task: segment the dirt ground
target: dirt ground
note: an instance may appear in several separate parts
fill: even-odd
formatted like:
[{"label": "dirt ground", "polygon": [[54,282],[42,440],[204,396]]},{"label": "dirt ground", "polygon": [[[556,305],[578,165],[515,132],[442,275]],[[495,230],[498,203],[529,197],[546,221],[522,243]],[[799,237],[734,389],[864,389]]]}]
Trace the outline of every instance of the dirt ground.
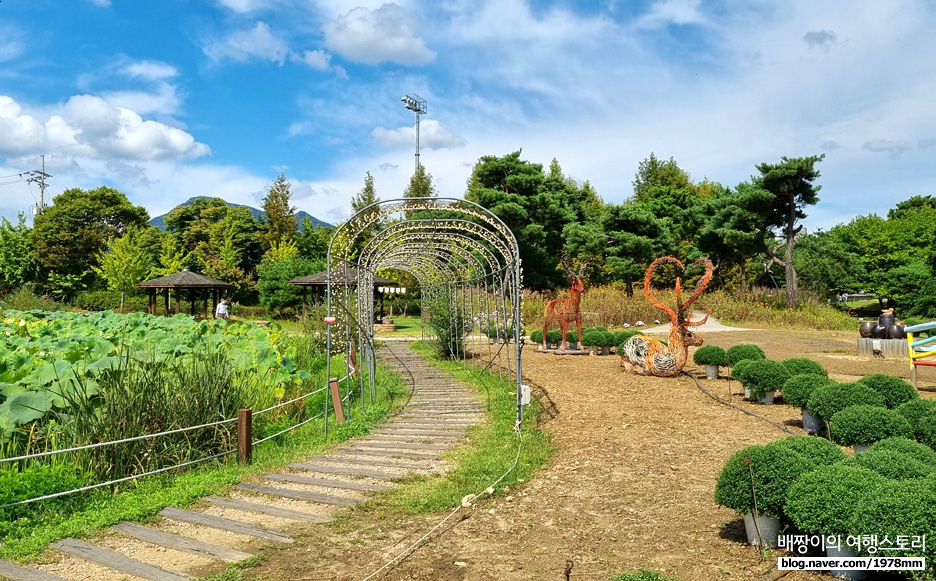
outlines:
[{"label": "dirt ground", "polygon": [[[607,579],[619,573],[651,568],[686,581],[757,580],[777,564],[778,551],[762,560],[757,549],[746,544],[742,519],[732,511],[714,504],[713,489],[721,467],[731,454],[746,445],[769,442],[787,435],[778,428],[719,403],[702,393],[690,378],[647,378],[623,374],[617,357],[560,356],[538,353],[528,346],[523,355],[523,374],[543,390],[558,412],[542,426],[559,450],[550,465],[507,495],[485,500],[460,513],[434,534],[431,540],[378,579],[433,580],[566,580],[565,571],[572,564],[570,579]],[[343,530],[310,529],[293,548],[268,550],[266,562],[245,572],[248,578],[295,580],[332,579],[363,579],[435,526],[446,514],[388,519],[363,509]],[[757,342],[774,360],[803,355],[821,362],[835,379],[846,380],[877,372],[910,377],[907,362],[856,357],[856,333],[779,330],[701,334],[707,343],[726,347],[743,342]],[[702,379],[704,387],[801,434],[799,411],[785,405],[765,406],[743,402],[738,382]],[[921,371],[921,396],[936,398],[936,371]],[[790,572],[785,581],[832,579],[816,573]],[[685,369],[705,377],[690,361]]]}]

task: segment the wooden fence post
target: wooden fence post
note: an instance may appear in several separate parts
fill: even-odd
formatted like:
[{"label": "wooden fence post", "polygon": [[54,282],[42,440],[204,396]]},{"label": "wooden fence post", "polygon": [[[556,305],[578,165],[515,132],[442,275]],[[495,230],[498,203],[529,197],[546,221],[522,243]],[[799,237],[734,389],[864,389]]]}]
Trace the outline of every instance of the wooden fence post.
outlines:
[{"label": "wooden fence post", "polygon": [[335,412],[336,419],[339,423],[343,423],[345,421],[343,411],[343,404],[342,404],[338,378],[333,377],[329,379],[329,388],[332,401]]},{"label": "wooden fence post", "polygon": [[250,464],[252,460],[252,409],[238,409],[238,464]]}]

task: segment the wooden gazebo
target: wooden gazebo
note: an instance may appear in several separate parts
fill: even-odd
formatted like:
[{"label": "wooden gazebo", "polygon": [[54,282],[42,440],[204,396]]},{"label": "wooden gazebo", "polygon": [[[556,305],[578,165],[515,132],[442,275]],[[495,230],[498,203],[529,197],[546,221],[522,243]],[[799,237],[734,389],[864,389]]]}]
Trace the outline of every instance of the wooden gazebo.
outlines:
[{"label": "wooden gazebo", "polygon": [[[328,283],[328,271],[323,271],[318,273],[295,279],[289,281],[289,284],[298,285],[302,287],[302,316],[304,319],[307,315],[306,302],[307,288],[312,287],[316,289],[324,289]],[[347,266],[335,270],[336,276],[333,282],[342,285],[356,285],[358,276],[357,270]],[[382,286],[393,286],[399,283],[376,275],[374,275],[373,285],[375,289]]]},{"label": "wooden gazebo", "polygon": [[[157,295],[158,289],[165,289],[165,306],[166,314],[170,314],[170,290],[175,288],[175,313],[179,314],[181,310],[181,295],[183,289],[188,289],[191,303],[191,315],[195,317],[195,307],[196,293],[205,293],[207,317],[213,314],[219,300],[220,294],[223,289],[233,289],[234,285],[184,269],[177,273],[142,282],[135,286],[148,289],[149,295],[149,314],[156,314]],[[209,307],[209,295],[212,300]]]}]

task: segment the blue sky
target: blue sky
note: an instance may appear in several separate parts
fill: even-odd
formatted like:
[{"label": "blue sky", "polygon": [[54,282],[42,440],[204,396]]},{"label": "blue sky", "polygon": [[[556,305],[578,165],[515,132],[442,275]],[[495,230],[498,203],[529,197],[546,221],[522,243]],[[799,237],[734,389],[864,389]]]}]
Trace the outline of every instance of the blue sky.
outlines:
[{"label": "blue sky", "polygon": [[194,195],[218,196],[232,202],[258,205],[271,181],[282,171],[292,183],[294,205],[333,224],[350,216],[350,202],[370,170],[381,199],[399,198],[414,168],[415,118],[399,99],[416,92],[429,102],[421,127],[422,160],[443,196],[461,197],[474,162],[482,155],[503,155],[522,148],[524,158],[547,165],[554,156],[577,181],[590,180],[604,200],[618,203],[630,196],[637,164],[651,153],[675,160],[697,180],[706,178],[732,186],[751,177],[757,163],[823,153],[820,203],[808,210],[807,228],[827,228],[861,214],[882,213],[912,195],[936,195],[936,4],[922,0],[717,0],[597,1],[507,0],[363,1],[321,0],[0,0],[0,214],[11,217],[35,204],[39,186],[17,180],[20,172],[39,169],[43,153],[50,178],[47,197],[71,187],[114,186],[156,216]]}]

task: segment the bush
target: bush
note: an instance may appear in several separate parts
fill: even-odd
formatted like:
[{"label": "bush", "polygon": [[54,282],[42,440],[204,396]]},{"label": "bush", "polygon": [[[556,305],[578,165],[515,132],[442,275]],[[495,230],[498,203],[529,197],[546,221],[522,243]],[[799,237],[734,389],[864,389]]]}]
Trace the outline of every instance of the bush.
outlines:
[{"label": "bush", "polygon": [[620,346],[624,344],[632,337],[640,333],[640,331],[634,330],[621,330],[612,332],[613,339],[611,344],[618,346],[618,350],[620,353]]},{"label": "bush", "polygon": [[874,471],[888,478],[896,480],[904,480],[920,478],[928,475],[934,472],[934,468],[908,455],[892,450],[867,450],[858,454],[847,463],[856,464]]},{"label": "bush", "polygon": [[917,440],[935,450],[936,450],[936,413],[932,413],[919,419],[916,425],[913,429]]},{"label": "bush", "polygon": [[766,393],[781,389],[786,380],[792,377],[783,364],[777,361],[768,359],[753,360],[745,369],[744,374],[746,380],[746,384],[750,389],[752,399],[760,399],[764,397]]},{"label": "bush", "polygon": [[41,296],[36,293],[36,286],[30,282],[17,289],[2,296],[0,300],[0,311],[10,310],[25,311],[33,310],[56,311],[63,309],[65,307],[48,296]]},{"label": "bush", "polygon": [[803,374],[809,374],[825,376],[826,372],[822,365],[812,360],[805,358],[789,358],[782,362],[783,366],[788,370],[791,376]]},{"label": "bush", "polygon": [[587,346],[600,346],[604,344],[604,332],[593,328],[583,332],[582,345]]},{"label": "bush", "polygon": [[713,345],[704,345],[695,350],[693,356],[693,360],[696,365],[705,365],[726,366],[728,362],[728,356],[726,350],[720,347]]},{"label": "bush", "polygon": [[532,343],[539,344],[543,343],[543,330],[534,330],[530,335],[530,339]]},{"label": "bush", "polygon": [[816,436],[801,436],[797,435],[784,438],[767,445],[791,449],[799,453],[815,467],[830,465],[848,459],[847,455],[835,444],[824,438]]},{"label": "bush", "polygon": [[[89,474],[78,472],[75,466],[63,465],[54,466],[44,465],[35,465],[22,470],[7,468],[0,471],[0,506],[82,487],[92,482]],[[0,521],[11,521],[23,517],[33,517],[45,510],[59,510],[65,507],[75,507],[85,503],[88,494],[77,493],[54,498],[36,503],[20,505],[0,510]]]},{"label": "bush", "polygon": [[925,445],[907,438],[896,436],[879,440],[869,447],[867,451],[888,450],[898,452],[911,457],[931,467],[936,468],[936,451]]},{"label": "bush", "polygon": [[885,477],[865,467],[840,463],[821,467],[800,476],[789,489],[784,511],[787,516],[800,531],[811,534],[840,535],[844,538],[855,533],[851,522],[857,505],[861,504],[866,496],[875,492],[877,488],[888,481]]},{"label": "bush", "polygon": [[253,319],[269,317],[270,313],[264,306],[251,306],[236,304],[230,309],[230,315],[240,318]]},{"label": "bush", "polygon": [[549,330],[546,335],[546,339],[548,344],[559,344],[562,340],[562,336],[561,331],[557,330]]},{"label": "bush", "polygon": [[741,361],[750,359],[757,360],[766,358],[764,351],[758,346],[754,344],[739,344],[728,348],[727,353],[729,361],[729,364],[734,365]]},{"label": "bush", "polygon": [[882,439],[897,436],[907,436],[912,433],[909,422],[902,416],[895,411],[871,405],[855,405],[846,408],[834,414],[829,421],[829,430],[831,439],[842,446],[859,445],[870,445]]},{"label": "bush", "polygon": [[896,411],[908,419],[914,432],[914,437],[919,440],[919,426],[920,422],[925,416],[936,415],[936,400],[932,400],[919,398],[903,403],[896,408]]},{"label": "bush", "polygon": [[747,369],[754,360],[752,359],[746,359],[735,363],[731,369],[731,378],[732,378],[744,384],[746,383],[746,376],[745,374]]},{"label": "bush", "polygon": [[[779,518],[784,516],[783,507],[786,502],[787,490],[798,477],[811,469],[812,465],[800,454],[788,448],[775,446],[754,445],[746,447],[732,455],[721,470],[715,489],[716,502],[743,515],[753,511],[755,494],[759,513]],[[752,493],[752,470],[754,484]]]},{"label": "bush", "polygon": [[[921,484],[920,482],[901,482],[894,481],[881,484],[875,494],[867,496],[857,507],[852,526],[854,531],[861,531],[862,535],[877,535],[878,540],[888,536],[892,541],[900,535],[914,536],[931,535],[936,528],[936,486]],[[921,578],[932,578],[936,570],[936,543],[927,542],[925,552],[921,547],[898,552],[900,557],[924,557],[926,561],[926,572],[930,576]],[[932,477],[928,477],[925,482],[930,484]]]},{"label": "bush", "polygon": [[808,398],[806,408],[809,413],[824,423],[831,419],[834,414],[852,405],[872,405],[884,408],[884,397],[871,388],[862,384],[854,383],[832,383],[815,389]]},{"label": "bush", "polygon": [[577,330],[572,330],[567,332],[566,336],[566,340],[570,345],[578,343],[579,339]]},{"label": "bush", "polygon": [[919,399],[919,396],[915,388],[909,383],[903,379],[884,374],[872,374],[864,377],[857,382],[870,387],[884,396],[886,407],[892,409],[896,408],[902,404],[915,399]]},{"label": "bush", "polygon": [[823,375],[807,374],[794,375],[785,381],[781,389],[784,402],[790,405],[801,408],[805,407],[809,397],[814,390],[827,384],[827,378]]},{"label": "bush", "polygon": [[286,307],[290,307],[301,310],[303,287],[299,285],[288,284],[290,280],[323,271],[326,266],[323,260],[298,256],[274,262],[262,261],[257,268],[257,283],[259,290],[259,303],[270,312],[278,312]]}]

